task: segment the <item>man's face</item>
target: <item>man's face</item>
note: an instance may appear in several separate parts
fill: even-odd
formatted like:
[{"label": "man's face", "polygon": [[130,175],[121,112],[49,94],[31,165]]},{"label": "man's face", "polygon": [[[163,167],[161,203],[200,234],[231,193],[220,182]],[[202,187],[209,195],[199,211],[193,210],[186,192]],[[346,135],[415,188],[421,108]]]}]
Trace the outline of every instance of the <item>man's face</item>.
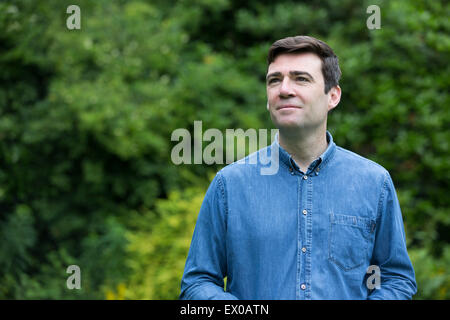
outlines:
[{"label": "man's face", "polygon": [[327,113],[339,103],[340,95],[340,89],[338,86],[333,88],[325,95],[324,90],[325,85],[321,69],[322,63],[319,57],[312,53],[302,53],[294,54],[281,54],[269,65],[266,84],[268,101],[268,108],[273,122],[278,129],[296,129],[301,128],[314,129],[322,126],[326,127]]}]

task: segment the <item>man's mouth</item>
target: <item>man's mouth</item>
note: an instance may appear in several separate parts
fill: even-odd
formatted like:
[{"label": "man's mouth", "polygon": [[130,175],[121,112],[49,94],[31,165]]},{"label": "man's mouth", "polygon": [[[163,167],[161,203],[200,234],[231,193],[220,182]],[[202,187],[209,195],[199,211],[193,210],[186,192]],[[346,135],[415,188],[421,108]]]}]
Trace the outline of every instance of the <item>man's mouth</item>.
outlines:
[{"label": "man's mouth", "polygon": [[301,107],[299,106],[294,105],[290,105],[286,104],[287,105],[282,105],[276,108],[276,110],[287,109],[301,109]]}]

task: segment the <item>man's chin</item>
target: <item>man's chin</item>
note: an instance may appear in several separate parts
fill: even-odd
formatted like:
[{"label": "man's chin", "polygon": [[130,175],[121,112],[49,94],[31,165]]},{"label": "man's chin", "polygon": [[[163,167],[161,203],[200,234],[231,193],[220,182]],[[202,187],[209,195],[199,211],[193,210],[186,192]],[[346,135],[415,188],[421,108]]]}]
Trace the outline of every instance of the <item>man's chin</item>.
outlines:
[{"label": "man's chin", "polygon": [[279,120],[281,121],[277,121],[274,123],[277,128],[281,130],[283,129],[288,130],[293,130],[300,129],[305,126],[304,125],[303,123],[297,120]]}]

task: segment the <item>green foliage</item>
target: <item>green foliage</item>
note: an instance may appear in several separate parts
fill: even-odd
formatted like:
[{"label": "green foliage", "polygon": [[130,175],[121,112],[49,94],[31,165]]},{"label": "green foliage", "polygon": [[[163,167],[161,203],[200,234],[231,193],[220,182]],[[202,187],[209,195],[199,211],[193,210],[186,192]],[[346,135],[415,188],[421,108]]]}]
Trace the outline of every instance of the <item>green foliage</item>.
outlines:
[{"label": "green foliage", "polygon": [[[378,162],[391,172],[397,189],[405,220],[407,239],[419,286],[418,299],[448,299],[449,226],[450,216],[448,199],[450,122],[448,87],[450,41],[449,6],[445,1],[332,1],[239,1],[235,0],[133,1],[76,1],[81,9],[81,30],[68,30],[66,9],[73,1],[18,1],[0,2],[0,263],[0,299],[78,299],[129,298],[176,299],[195,219],[211,173],[222,166],[192,165],[176,166],[170,161],[171,133],[177,128],[188,128],[192,133],[194,120],[203,120],[203,129],[216,128],[224,132],[226,128],[273,128],[265,107],[266,52],[272,41],[289,35],[306,34],[323,39],[332,46],[340,59],[343,95],[339,107],[329,115],[329,129],[338,144]],[[80,265],[82,273],[82,290],[66,289],[66,267],[72,264]],[[366,7],[375,3],[381,7],[381,30],[368,30]]]},{"label": "green foliage", "polygon": [[442,257],[438,259],[434,257],[424,248],[410,250],[409,254],[415,267],[416,279],[419,289],[415,299],[421,300],[426,299],[450,300],[450,276],[447,270],[450,260],[450,248],[448,245],[444,251]]},{"label": "green foliage", "polygon": [[125,286],[127,288],[125,297],[131,299],[178,299],[182,274],[196,220],[204,195],[201,188],[189,189],[179,192],[173,192],[168,199],[160,200],[156,203],[155,212],[149,212],[135,220],[137,230],[132,230],[127,234],[130,244],[128,248],[131,253],[128,263],[130,267],[132,276]]}]

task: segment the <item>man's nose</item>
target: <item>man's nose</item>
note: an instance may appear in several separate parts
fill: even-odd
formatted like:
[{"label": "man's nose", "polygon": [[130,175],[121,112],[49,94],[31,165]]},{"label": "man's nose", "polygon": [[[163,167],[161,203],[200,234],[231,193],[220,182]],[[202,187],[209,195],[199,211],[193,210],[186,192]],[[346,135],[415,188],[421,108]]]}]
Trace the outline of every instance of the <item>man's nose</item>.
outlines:
[{"label": "man's nose", "polygon": [[291,81],[287,76],[286,78],[284,78],[281,84],[279,94],[281,98],[291,97],[295,95]]}]

